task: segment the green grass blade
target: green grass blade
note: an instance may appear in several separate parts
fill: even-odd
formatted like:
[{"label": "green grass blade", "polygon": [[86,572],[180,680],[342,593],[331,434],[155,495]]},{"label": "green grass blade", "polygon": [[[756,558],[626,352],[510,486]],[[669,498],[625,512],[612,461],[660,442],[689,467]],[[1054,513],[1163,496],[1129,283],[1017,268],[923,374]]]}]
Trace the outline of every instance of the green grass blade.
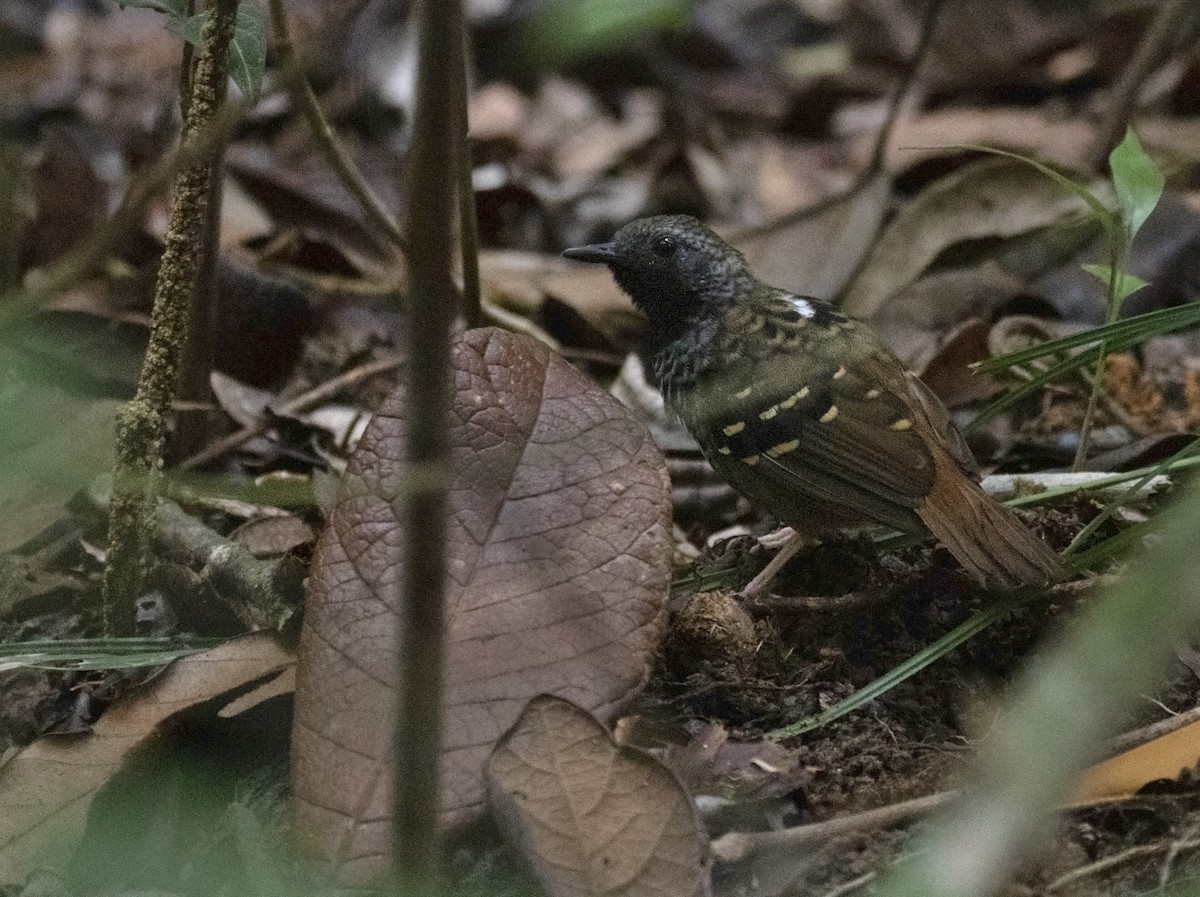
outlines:
[{"label": "green grass blade", "polygon": [[[972,430],[1012,408],[1047,384],[1059,381],[1075,370],[1094,365],[1102,353],[1121,352],[1143,342],[1148,336],[1167,332],[1200,321],[1200,301],[1168,310],[1175,313],[1169,316],[1155,312],[1092,329],[1084,333],[1043,344],[1034,349],[997,357],[981,364],[979,370],[993,370],[992,362],[1005,362],[999,369],[1006,369],[1026,363],[1033,352],[1033,358],[1040,358],[1070,348],[1089,347],[1035,374],[1019,385],[1013,387],[977,415],[967,428]],[[1152,315],[1156,316],[1152,322],[1147,320]]]},{"label": "green grass blade", "polygon": [[226,639],[207,638],[201,639],[111,638],[107,639],[46,640],[0,643],[0,671],[21,668],[36,668],[75,671],[105,670],[164,665],[183,657],[199,653],[223,643]]},{"label": "green grass blade", "polygon": [[975,144],[952,144],[941,148],[950,149],[959,149],[980,152],[1009,158],[1029,165],[1050,179],[1062,189],[1080,198],[1088,207],[1090,212],[1103,226],[1107,234],[1112,235],[1117,233],[1118,224],[1117,217],[1085,186],[1060,173],[1048,165],[1026,156],[992,147]]},{"label": "green grass blade", "polygon": [[865,705],[939,660],[1011,612],[1031,596],[1023,595],[993,605],[978,611],[967,620],[912,657],[893,668],[883,675],[836,704],[819,713],[782,728],[767,733],[767,737],[776,740],[786,739],[823,727]]},{"label": "green grass blade", "polygon": [[1029,348],[991,357],[976,364],[975,369],[984,373],[997,373],[1082,346],[1107,341],[1111,345],[1120,344],[1128,347],[1148,338],[1200,323],[1200,302],[1191,302],[1182,305],[1125,318],[1111,325],[1104,325],[1079,333],[1042,343]]}]

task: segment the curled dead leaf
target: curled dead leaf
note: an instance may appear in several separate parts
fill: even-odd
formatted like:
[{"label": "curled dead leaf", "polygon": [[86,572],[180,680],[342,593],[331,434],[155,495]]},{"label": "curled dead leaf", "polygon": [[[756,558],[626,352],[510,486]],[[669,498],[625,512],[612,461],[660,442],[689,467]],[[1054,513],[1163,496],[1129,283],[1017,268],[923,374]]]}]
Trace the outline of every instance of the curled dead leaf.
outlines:
[{"label": "curled dead leaf", "polygon": [[[452,364],[456,390],[450,434],[455,475],[451,485],[441,817],[446,826],[468,821],[483,808],[482,765],[493,745],[535,694],[555,693],[609,720],[645,682],[664,624],[671,555],[669,488],[661,456],[643,426],[624,407],[541,343],[493,328],[469,331],[455,348]],[[298,830],[303,840],[347,880],[368,880],[384,870],[389,849],[396,626],[401,501],[404,494],[404,397],[401,389],[379,409],[349,464],[337,502],[316,550],[302,639],[292,759]]]},{"label": "curled dead leaf", "polygon": [[607,731],[591,715],[567,701],[544,694],[533,699],[487,760],[486,771],[489,799],[507,837],[514,841],[550,897],[701,895],[709,894],[709,841],[691,801],[675,776],[654,758],[638,750],[615,744]]},{"label": "curled dead leaf", "polygon": [[[178,661],[148,685],[120,699],[93,725],[91,734],[67,737],[44,737],[21,751],[0,770],[0,883],[22,882],[32,870],[48,861],[66,845],[78,844],[94,798],[136,751],[158,736],[162,726],[174,717],[212,700],[214,712],[226,717],[240,713],[267,698],[290,690],[294,658],[268,635],[260,634],[236,640]],[[223,695],[228,701],[214,701]]]},{"label": "curled dead leaf", "polygon": [[1026,163],[1004,158],[988,158],[966,165],[929,186],[900,211],[884,231],[847,289],[842,306],[846,313],[863,318],[872,318],[896,292],[917,280],[946,248],[973,239],[1013,236],[1035,230],[1083,208],[1082,202]]}]

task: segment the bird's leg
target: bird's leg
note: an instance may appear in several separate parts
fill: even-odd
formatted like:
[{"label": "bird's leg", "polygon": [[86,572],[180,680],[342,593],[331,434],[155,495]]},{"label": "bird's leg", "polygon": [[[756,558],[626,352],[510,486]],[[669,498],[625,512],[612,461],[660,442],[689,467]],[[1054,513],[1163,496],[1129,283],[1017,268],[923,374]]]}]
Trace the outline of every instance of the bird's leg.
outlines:
[{"label": "bird's leg", "polygon": [[770,535],[771,540],[774,541],[787,530],[791,535],[768,564],[741,592],[743,598],[751,600],[758,598],[766,591],[783,566],[804,548],[816,544],[811,536],[785,528]]}]

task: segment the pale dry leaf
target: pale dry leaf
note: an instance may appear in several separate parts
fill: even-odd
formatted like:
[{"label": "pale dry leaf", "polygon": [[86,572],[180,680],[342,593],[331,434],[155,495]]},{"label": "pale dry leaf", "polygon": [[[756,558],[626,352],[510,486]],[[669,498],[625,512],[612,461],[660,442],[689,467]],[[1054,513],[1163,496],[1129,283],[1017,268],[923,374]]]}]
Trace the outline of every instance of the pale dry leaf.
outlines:
[{"label": "pale dry leaf", "polygon": [[891,177],[882,171],[858,189],[831,202],[815,214],[788,215],[782,222],[755,229],[752,233],[733,237],[732,244],[744,253],[756,277],[765,282],[800,294],[830,299],[837,295],[850,279],[875,239],[888,204],[892,186]]},{"label": "pale dry leaf", "polygon": [[[1085,119],[1056,117],[1039,110],[1013,107],[967,108],[942,109],[926,112],[914,118],[900,118],[886,155],[886,164],[889,170],[896,172],[925,161],[945,157],[949,145],[968,144],[992,146],[1029,155],[1063,165],[1074,166],[1080,165],[1093,137],[1094,129]],[[866,165],[875,151],[876,135],[872,130],[854,139],[850,155],[861,165]]]},{"label": "pale dry leaf", "polygon": [[480,268],[485,298],[492,303],[536,320],[549,295],[559,299],[584,318],[586,322],[611,339],[634,328],[640,315],[603,266],[586,265],[570,262],[559,256],[513,250],[485,250],[480,253]]},{"label": "pale dry leaf", "polygon": [[606,729],[589,714],[566,700],[545,695],[534,698],[488,758],[486,769],[489,801],[507,838],[517,846],[549,897],[684,897],[708,894],[710,861],[707,836],[690,799],[672,772],[652,757],[636,749],[615,744]]},{"label": "pale dry leaf", "polygon": [[1050,224],[1071,213],[1083,211],[1083,202],[1028,165],[1012,159],[989,158],[966,165],[931,185],[905,206],[887,227],[847,289],[842,308],[849,315],[870,319],[895,293],[915,281],[944,250],[956,244],[975,239],[1015,236]]},{"label": "pale dry leaf", "polygon": [[[624,407],[544,345],[527,337],[489,328],[466,332],[455,348],[452,360],[456,390],[450,435],[453,470],[447,592],[447,646],[442,767],[442,822],[448,826],[473,819],[483,808],[482,765],[488,753],[531,697],[545,692],[563,695],[605,719],[612,718],[646,681],[663,627],[672,552],[668,482],[663,460],[643,426]],[[370,880],[385,870],[390,848],[391,760],[397,664],[397,601],[403,496],[404,394],[399,390],[379,409],[349,464],[336,505],[317,546],[302,637],[292,757],[298,828],[302,839],[346,880]]]},{"label": "pale dry leaf", "polygon": [[26,747],[0,770],[0,883],[22,882],[32,870],[45,863],[63,846],[79,842],[90,806],[98,791],[121,769],[128,755],[158,734],[159,727],[181,712],[229,693],[231,703],[247,693],[288,675],[295,660],[268,635],[252,635],[177,661],[148,685],[118,700],[95,724],[87,735],[46,737]]}]

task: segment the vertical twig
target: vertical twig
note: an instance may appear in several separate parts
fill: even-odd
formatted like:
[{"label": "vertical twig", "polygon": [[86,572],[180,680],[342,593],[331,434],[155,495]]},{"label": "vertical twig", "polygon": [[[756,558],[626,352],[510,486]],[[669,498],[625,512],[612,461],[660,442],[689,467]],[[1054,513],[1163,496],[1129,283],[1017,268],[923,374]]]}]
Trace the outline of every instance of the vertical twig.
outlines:
[{"label": "vertical twig", "polygon": [[1197,14],[1196,0],[1164,0],[1138,45],[1132,58],[1112,88],[1108,100],[1108,109],[1085,155],[1084,162],[1088,170],[1098,170],[1124,134],[1136,102],[1138,92],[1150,72],[1163,61],[1173,44],[1177,46],[1181,36],[1195,26],[1187,20]]},{"label": "vertical twig", "polygon": [[865,183],[885,168],[887,149],[899,118],[903,103],[915,84],[917,75],[928,54],[941,12],[945,0],[929,0],[921,18],[918,39],[890,98],[884,123],[877,137],[871,159],[861,178],[861,183]]},{"label": "vertical twig", "polygon": [[11,151],[6,142],[0,142],[0,298],[19,283],[19,258],[23,223],[17,207],[18,162],[16,153]]},{"label": "vertical twig", "polygon": [[463,91],[457,87],[455,58],[463,48],[461,0],[423,0],[415,6],[419,42],[418,75],[408,187],[410,315],[407,379],[406,444],[408,499],[404,512],[404,565],[398,607],[399,682],[395,761],[393,863],[399,886],[420,894],[433,891],[436,872],[440,772],[444,586],[446,574],[447,488],[449,477],[448,420],[451,406],[450,333],[456,312],[457,294],[452,276],[455,169],[445,149],[454,146],[459,117],[446,103],[463,103]]},{"label": "vertical twig", "polygon": [[216,358],[215,275],[220,247],[219,243],[224,161],[226,140],[216,142],[210,161],[204,227],[199,247],[199,255],[190,311],[182,353],[176,394],[179,404],[176,414],[176,429],[171,447],[173,459],[187,457],[199,451],[215,437],[213,408],[215,404],[210,381]]},{"label": "vertical twig", "polygon": [[[158,275],[150,337],[135,396],[119,413],[117,424],[117,457],[109,515],[109,541],[104,580],[104,627],[106,634],[132,634],[136,599],[143,585],[157,476],[160,470],[167,418],[173,397],[198,264],[198,248],[204,232],[212,161],[211,153],[182,167],[177,175],[164,250]],[[234,31],[238,0],[216,0],[203,32],[203,44],[195,67],[183,127],[183,141],[208,128],[216,119],[225,97],[228,74],[228,47]]]},{"label": "vertical twig", "polygon": [[[1100,394],[1104,391],[1107,372],[1108,345],[1105,340],[1100,346],[1091,388],[1080,430],[1079,439],[1071,470],[1078,471],[1086,461],[1091,439],[1093,425]],[[1118,282],[1128,248],[1128,238],[1123,223],[1115,232],[1109,243],[1109,275],[1107,283],[1106,325],[1112,325],[1119,319],[1121,302],[1118,296]]]},{"label": "vertical twig", "polygon": [[368,183],[338,138],[322,112],[319,102],[300,65],[288,29],[283,0],[270,0],[269,6],[276,49],[285,72],[293,104],[301,111],[317,145],[340,182],[355,199],[373,225],[385,234],[388,240],[403,252],[408,252],[408,244],[394,217]]},{"label": "vertical twig", "polygon": [[466,62],[466,36],[464,28],[463,40],[454,60],[457,68],[455,75],[460,95],[457,101],[457,124],[456,157],[458,177],[458,198],[463,284],[463,300],[462,313],[467,327],[476,327],[482,323],[482,305],[478,253],[478,226],[473,188],[473,168],[469,135],[468,107],[469,91]]}]

